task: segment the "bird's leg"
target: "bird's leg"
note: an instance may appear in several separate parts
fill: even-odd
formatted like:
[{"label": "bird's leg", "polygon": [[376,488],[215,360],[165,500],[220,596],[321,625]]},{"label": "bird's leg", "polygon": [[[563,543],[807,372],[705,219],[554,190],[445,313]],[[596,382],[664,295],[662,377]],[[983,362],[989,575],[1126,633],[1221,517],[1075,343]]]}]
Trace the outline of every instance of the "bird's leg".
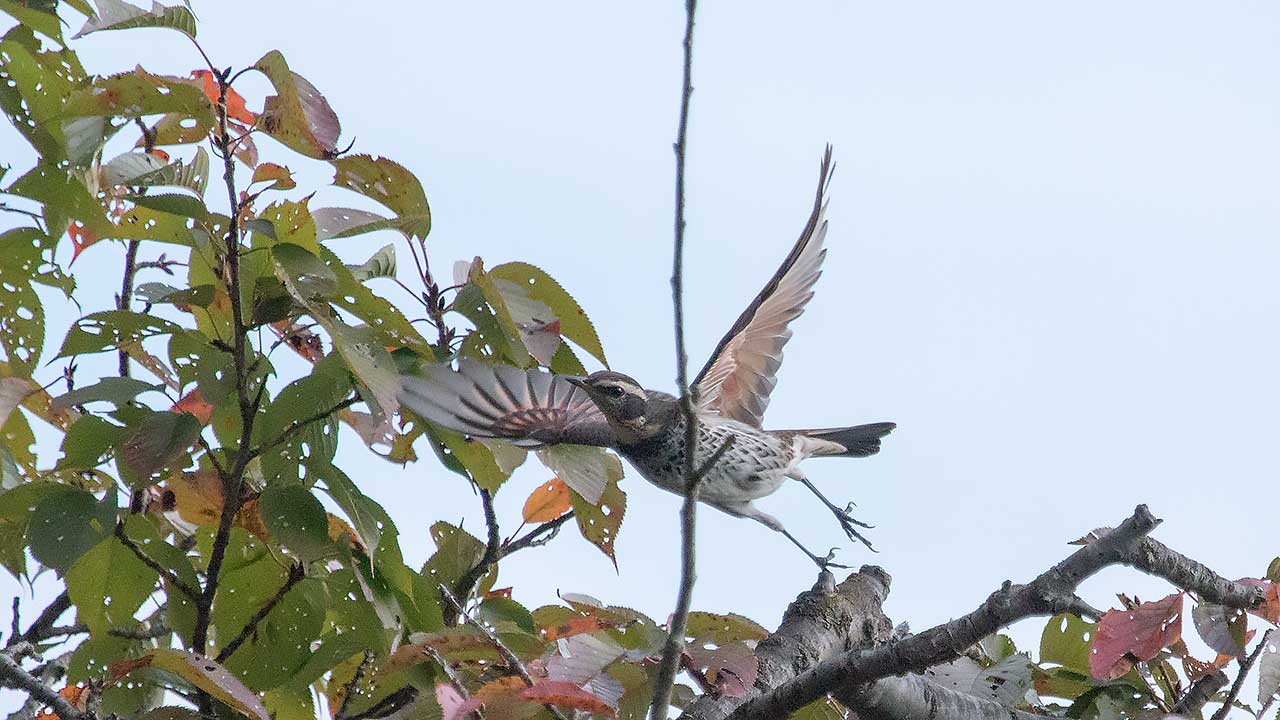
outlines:
[{"label": "bird's leg", "polygon": [[827,506],[840,522],[842,528],[850,539],[859,541],[875,553],[875,549],[868,540],[857,531],[856,527],[869,528],[873,526],[857,520],[850,515],[848,509],[840,508],[826,498],[808,478],[798,473],[791,476],[799,480]]},{"label": "bird's leg", "polygon": [[819,556],[809,550],[796,538],[791,534],[779,520],[761,511],[748,502],[731,508],[717,505],[717,507],[733,515],[753,519],[782,534],[801,550],[821,569],[834,568],[849,569],[847,565],[838,564],[833,561],[835,549],[834,548],[825,556]]}]

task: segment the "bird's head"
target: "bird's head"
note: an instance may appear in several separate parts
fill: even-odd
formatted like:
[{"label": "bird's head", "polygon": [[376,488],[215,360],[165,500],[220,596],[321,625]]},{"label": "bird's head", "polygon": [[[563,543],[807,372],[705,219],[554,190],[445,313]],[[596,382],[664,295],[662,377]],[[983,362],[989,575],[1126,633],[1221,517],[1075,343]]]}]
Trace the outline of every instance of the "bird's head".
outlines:
[{"label": "bird's head", "polygon": [[600,371],[583,378],[570,378],[570,382],[578,387],[582,388],[603,413],[615,430],[621,435],[635,435],[641,433],[645,425],[648,408],[648,398],[645,389],[634,379],[624,374],[611,371]]}]

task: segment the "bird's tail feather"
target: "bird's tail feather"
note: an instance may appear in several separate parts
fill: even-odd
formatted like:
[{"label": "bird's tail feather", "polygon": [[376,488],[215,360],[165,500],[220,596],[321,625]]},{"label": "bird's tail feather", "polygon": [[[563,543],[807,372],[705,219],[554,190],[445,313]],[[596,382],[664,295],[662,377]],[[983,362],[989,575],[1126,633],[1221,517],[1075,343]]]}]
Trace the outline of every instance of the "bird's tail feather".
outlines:
[{"label": "bird's tail feather", "polygon": [[783,431],[826,442],[814,449],[813,456],[840,457],[866,457],[879,452],[882,438],[896,428],[896,424],[891,422],[882,422],[841,428],[815,429]]}]

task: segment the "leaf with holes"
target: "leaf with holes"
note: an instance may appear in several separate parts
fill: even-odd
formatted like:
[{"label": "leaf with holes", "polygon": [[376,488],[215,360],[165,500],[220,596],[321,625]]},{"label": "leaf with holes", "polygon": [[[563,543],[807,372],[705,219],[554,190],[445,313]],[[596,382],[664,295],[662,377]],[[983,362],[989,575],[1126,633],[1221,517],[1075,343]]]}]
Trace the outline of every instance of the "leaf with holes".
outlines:
[{"label": "leaf with holes", "polygon": [[24,375],[33,371],[40,358],[45,338],[45,313],[38,294],[27,278],[17,277],[17,273],[0,269],[0,327],[4,328],[0,335],[0,347],[4,352],[4,360],[16,371]]},{"label": "leaf with holes", "polygon": [[984,669],[974,681],[969,693],[997,703],[1005,707],[1017,707],[1040,703],[1035,694],[1031,661],[1025,654],[1015,653],[1005,658],[994,666]]},{"label": "leaf with holes", "polygon": [[28,529],[28,538],[32,554],[41,564],[60,570],[66,570],[113,532],[116,519],[115,492],[108,492],[101,502],[91,494],[71,487],[59,486],[60,490],[52,491],[37,504],[31,514]]},{"label": "leaf with holes", "polygon": [[201,423],[192,415],[183,413],[145,411],[136,422],[131,423],[117,454],[118,463],[124,479],[137,488],[150,484],[154,474],[166,468],[179,469],[186,466],[185,455],[195,442],[201,430]]},{"label": "leaf with holes", "polygon": [[105,377],[95,384],[78,388],[53,399],[49,406],[55,411],[93,402],[105,401],[118,405],[131,401],[142,393],[162,389],[164,384],[153,384],[129,377]]},{"label": "leaf with holes", "polygon": [[545,304],[559,321],[559,333],[583,348],[607,367],[608,363],[599,338],[592,322],[578,303],[559,283],[538,267],[526,263],[514,262],[496,266],[489,271],[489,275],[499,282],[499,288],[505,292],[514,294],[513,286],[519,288],[530,299]]},{"label": "leaf with holes", "polygon": [[609,717],[615,717],[615,710],[599,697],[570,682],[565,681],[547,680],[521,691],[521,697],[526,700],[563,707]]},{"label": "leaf with holes", "polygon": [[1061,614],[1055,616],[1048,621],[1042,633],[1039,652],[1041,662],[1057,664],[1083,675],[1089,673],[1090,642],[1098,626],[1071,614]]},{"label": "leaf with holes", "polygon": [[522,514],[525,523],[542,523],[554,520],[570,510],[571,506],[568,487],[560,478],[556,477],[535,489],[528,497],[523,507]]},{"label": "leaf with holes", "polygon": [[350,208],[326,207],[313,210],[312,215],[317,227],[318,240],[326,240],[349,237],[370,232],[387,229],[397,229],[396,220],[374,213]]},{"label": "leaf with holes", "polygon": [[277,140],[294,150],[309,157],[320,159],[334,158],[338,153],[336,144],[341,132],[340,120],[321,93],[302,76],[291,70],[282,54],[273,50],[261,58],[253,67],[266,74],[278,94],[266,98],[263,113],[257,117],[257,126]]},{"label": "leaf with holes", "polygon": [[438,549],[428,560],[422,569],[422,574],[434,582],[452,588],[462,576],[478,564],[485,552],[485,544],[462,529],[446,522],[440,521],[431,526],[430,533]]},{"label": "leaf with holes", "polygon": [[149,27],[168,28],[176,30],[194,38],[196,34],[196,22],[194,14],[185,6],[166,6],[154,1],[150,12],[122,0],[95,0],[97,11],[71,39],[77,39],[91,33],[99,31]]},{"label": "leaf with holes", "polygon": [[68,333],[55,359],[118,349],[122,344],[141,341],[148,338],[183,331],[177,324],[150,315],[125,311],[105,311],[88,315],[77,321]]},{"label": "leaf with holes", "polygon": [[601,448],[573,445],[556,445],[537,451],[538,457],[543,464],[554,472],[575,492],[591,504],[599,503],[607,486],[620,480],[623,475],[622,465],[618,457]]},{"label": "leaf with holes", "polygon": [[185,651],[174,649],[157,649],[137,659],[120,663],[112,667],[112,673],[117,679],[137,669],[149,667],[170,672],[252,720],[272,720],[256,694],[251,691],[223,666],[208,658]]},{"label": "leaf with holes", "polygon": [[720,614],[694,611],[688,614],[686,635],[702,642],[709,642],[719,645],[739,641],[756,641],[764,639],[769,633],[762,626],[746,617],[736,614]]},{"label": "leaf with holes", "polygon": [[739,640],[721,645],[698,643],[688,646],[687,652],[695,669],[708,681],[714,684],[720,694],[729,697],[744,697],[755,682],[758,671],[758,662],[751,647]]},{"label": "leaf with holes", "polygon": [[334,554],[335,548],[328,532],[328,519],[324,508],[309,490],[299,485],[289,484],[275,484],[267,487],[259,498],[259,507],[262,519],[272,538],[306,563]]},{"label": "leaf with holes", "polygon": [[104,633],[112,627],[128,627],[134,623],[133,615],[154,591],[158,574],[144,563],[115,536],[105,539],[76,561],[66,573],[66,588],[77,611],[77,620],[87,625],[92,633]]},{"label": "leaf with holes", "polygon": [[97,79],[90,85],[72,93],[63,109],[63,116],[96,116],[138,118],[150,115],[173,113],[193,118],[199,123],[212,122],[213,107],[196,83],[189,79],[151,74],[139,67],[132,71]]},{"label": "leaf with holes", "polygon": [[609,557],[617,568],[617,563],[614,551],[614,544],[626,511],[626,495],[617,484],[621,476],[621,466],[615,455],[607,454],[607,457],[617,464],[616,471],[609,474],[609,480],[600,497],[598,503],[590,503],[581,495],[575,491],[571,492],[571,501],[579,528],[584,538],[596,546]]},{"label": "leaf with holes", "polygon": [[[333,184],[357,192],[378,202],[396,214],[393,226],[407,235],[424,240],[431,230],[431,213],[425,193],[419,180],[405,167],[387,158],[364,155],[354,155],[331,161],[336,170]],[[349,229],[353,235],[358,226]]]},{"label": "leaf with holes", "polygon": [[1198,633],[1207,645],[1216,652],[1234,657],[1243,657],[1245,650],[1245,640],[1247,632],[1247,613],[1243,610],[1227,607],[1216,603],[1200,602],[1192,610],[1193,623]]},{"label": "leaf with holes", "polygon": [[1132,666],[1132,657],[1142,662],[1154,658],[1161,649],[1181,639],[1182,593],[1175,593],[1161,600],[1143,603],[1132,609],[1109,610],[1098,624],[1089,659],[1090,674],[1096,679],[1113,680],[1125,675]]},{"label": "leaf with holes", "polygon": [[66,45],[62,38],[60,21],[56,13],[56,3],[43,7],[36,5],[30,6],[26,3],[15,0],[0,0],[0,10],[10,15],[20,23],[56,41],[60,44]]},{"label": "leaf with holes", "polygon": [[58,119],[62,117],[62,107],[69,95],[85,81],[86,73],[72,50],[52,51],[42,48],[42,44],[27,27],[18,26],[9,31],[0,42],[0,52],[6,60],[0,64],[0,107],[14,126],[49,163],[57,162],[67,156],[65,142]]}]

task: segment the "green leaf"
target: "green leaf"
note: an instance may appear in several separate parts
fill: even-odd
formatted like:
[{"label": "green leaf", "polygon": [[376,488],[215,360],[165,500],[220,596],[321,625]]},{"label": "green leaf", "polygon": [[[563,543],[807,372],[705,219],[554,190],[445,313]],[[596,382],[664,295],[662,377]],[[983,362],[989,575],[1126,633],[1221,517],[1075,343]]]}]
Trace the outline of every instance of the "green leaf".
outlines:
[{"label": "green leaf", "polygon": [[44,500],[53,495],[59,495],[67,491],[67,486],[45,481],[38,481],[19,485],[0,494],[0,559],[8,570],[16,577],[24,574],[26,569],[25,552],[28,546],[27,537],[30,520],[36,507]]},{"label": "green leaf", "polygon": [[106,219],[106,210],[89,191],[79,173],[65,167],[50,163],[49,157],[45,156],[44,161],[15,181],[6,191],[43,204],[43,215],[51,235],[60,236],[65,232],[73,220],[81,222],[90,233],[105,237],[116,227]]},{"label": "green leaf", "polygon": [[[203,147],[199,147],[190,163],[186,163],[180,158],[171,163],[156,167],[137,175],[133,175],[116,184],[142,187],[163,186],[183,187],[203,196],[207,188],[209,177],[209,156]],[[139,153],[132,153],[121,157],[136,157]],[[209,215],[206,210],[201,219]]]},{"label": "green leaf", "polygon": [[688,615],[686,635],[697,640],[722,645],[739,641],[758,641],[768,636],[769,632],[757,623],[743,616],[735,614],[719,614],[694,611]]},{"label": "green leaf", "polygon": [[309,562],[334,554],[335,548],[328,535],[328,517],[322,505],[307,488],[294,484],[275,484],[267,487],[260,497],[260,510],[263,521],[273,538],[304,562]]},{"label": "green leaf", "polygon": [[437,426],[430,425],[430,437],[437,447],[437,453],[448,457],[457,463],[456,468],[451,462],[446,465],[473,481],[477,486],[495,493],[510,476],[510,471],[504,472],[497,462],[491,450],[477,439],[467,437],[460,433]]},{"label": "green leaf", "polygon": [[524,606],[512,599],[501,597],[495,597],[484,600],[477,609],[476,614],[479,620],[492,626],[500,632],[505,632],[509,629],[501,625],[507,623],[526,633],[534,634],[538,631],[532,615]]},{"label": "green leaf", "polygon": [[328,464],[333,458],[337,448],[338,432],[338,419],[335,412],[325,419],[314,420],[294,429],[294,423],[311,419],[330,410],[352,392],[351,378],[339,356],[326,356],[317,364],[311,374],[289,384],[274,398],[264,417],[256,427],[260,443],[272,443],[292,430],[284,442],[265,451],[262,456],[263,473],[269,480],[277,478],[300,480],[299,469],[305,464]]},{"label": "green leaf", "polygon": [[0,269],[0,326],[4,330],[0,334],[0,347],[4,353],[4,358],[14,370],[24,375],[33,372],[41,354],[45,338],[45,316],[43,306],[37,293],[27,277],[20,277],[11,269]]},{"label": "green leaf", "polygon": [[485,544],[465,531],[444,521],[433,524],[430,531],[438,549],[422,568],[422,575],[434,582],[451,588],[455,586],[459,579],[479,563],[485,553]]},{"label": "green leaf", "polygon": [[320,247],[320,256],[337,279],[338,285],[331,300],[333,304],[357,317],[368,325],[384,347],[410,347],[418,354],[429,357],[433,356],[431,346],[412,323],[389,301],[373,292],[358,280],[333,252],[324,247]]},{"label": "green leaf", "polygon": [[509,297],[517,294],[514,288],[519,288],[529,299],[543,303],[551,310],[559,321],[561,334],[584,349],[607,367],[608,363],[599,338],[592,322],[578,303],[563,287],[541,269],[528,263],[513,262],[503,264],[490,269],[488,273],[497,282],[499,290]]},{"label": "green leaf", "polygon": [[43,565],[65,571],[90,550],[113,532],[116,519],[115,492],[108,492],[101,502],[91,494],[68,486],[61,490],[51,493],[37,505],[31,515],[28,534],[32,555]]},{"label": "green leaf", "polygon": [[116,537],[112,536],[102,541],[72,565],[66,574],[66,588],[77,609],[77,619],[87,625],[91,633],[100,634],[113,627],[128,627],[134,624],[133,615],[154,590],[159,575],[144,563]]},{"label": "green leaf", "polygon": [[41,50],[41,44],[26,26],[17,26],[7,33],[0,42],[0,52],[7,60],[0,64],[0,107],[15,127],[31,144],[47,163],[55,163],[67,157],[61,123],[56,121],[62,116],[62,106],[74,89],[84,81],[85,73],[75,53],[71,50],[55,51]]},{"label": "green leaf", "polygon": [[56,470],[90,470],[102,465],[127,434],[127,429],[94,415],[83,415],[69,427],[61,445],[62,456],[56,464]]},{"label": "green leaf", "polygon": [[453,310],[464,316],[476,327],[467,337],[459,354],[493,363],[497,360],[505,361],[518,367],[525,367],[530,364],[529,355],[518,336],[513,337],[505,332],[495,311],[490,307],[482,290],[475,284],[469,283],[460,289],[454,299]]},{"label": "green leaf", "polygon": [[195,16],[188,8],[180,6],[165,6],[154,1],[150,12],[121,0],[94,0],[98,10],[71,39],[76,39],[93,32],[108,30],[116,30],[145,27],[171,28],[194,38],[196,34],[196,23]]},{"label": "green leaf", "polygon": [[132,194],[126,195],[125,199],[131,201],[136,205],[144,207],[160,212],[186,218],[203,219],[208,216],[209,212],[204,203],[200,198],[178,193],[152,194],[146,195]]},{"label": "green leaf", "polygon": [[151,315],[118,310],[94,313],[80,319],[73,325],[55,359],[83,354],[88,354],[114,350],[127,343],[136,343],[148,338],[183,331],[181,327],[173,323]]},{"label": "green leaf", "polygon": [[1089,673],[1090,642],[1096,633],[1097,624],[1088,622],[1070,614],[1060,614],[1053,617],[1048,621],[1042,633],[1040,645],[1040,662],[1057,664],[1087,677]]},{"label": "green leaf", "polygon": [[375,213],[350,208],[328,207],[313,210],[312,215],[316,223],[318,239],[322,241],[353,236],[386,229],[400,230],[398,221]]},{"label": "green leaf", "polygon": [[100,401],[105,401],[120,405],[133,400],[137,395],[150,391],[163,389],[163,384],[154,384],[128,377],[105,377],[95,384],[79,388],[54,398],[50,404],[52,410],[59,411],[74,406]]},{"label": "green leaf", "polygon": [[20,3],[14,0],[0,0],[0,10],[12,16],[20,23],[56,41],[60,44],[65,44],[62,39],[60,22],[56,13],[56,4],[51,4],[46,7],[32,7],[32,3]]},{"label": "green leaf", "polygon": [[90,85],[77,90],[71,94],[62,110],[62,116],[98,116],[136,118],[165,113],[176,113],[193,118],[200,122],[210,119],[215,111],[199,84],[191,79],[154,75],[138,67],[131,71],[96,80]]},{"label": "green leaf", "polygon": [[359,538],[370,551],[378,547],[385,528],[394,533],[394,525],[390,517],[380,505],[362,493],[351,479],[337,467],[327,463],[308,463],[309,475],[315,476],[327,492],[344,512]]},{"label": "green leaf", "polygon": [[263,113],[258,116],[258,126],[274,138],[297,152],[312,158],[329,159],[338,155],[336,143],[341,132],[339,119],[323,96],[308,80],[291,70],[280,51],[272,50],[253,66],[267,76],[278,94],[266,97]]},{"label": "green leaf", "polygon": [[387,158],[364,155],[352,155],[331,161],[336,171],[333,184],[357,192],[378,202],[396,214],[395,227],[409,236],[424,240],[431,230],[431,213],[421,182],[405,167]]},{"label": "green leaf", "polygon": [[179,289],[160,283],[143,283],[135,289],[135,296],[150,304],[169,304],[185,306],[206,308],[214,302],[217,294],[217,288],[212,284],[204,284],[185,289]]},{"label": "green leaf", "polygon": [[[140,515],[131,514],[126,517],[124,530],[127,536],[145,552],[149,558],[171,571],[190,588],[198,588],[200,583],[190,559],[184,551],[162,539],[152,521]],[[166,599],[164,617],[168,626],[178,637],[189,638],[194,630],[197,609],[195,601],[173,586],[166,577],[164,583]],[[126,621],[118,624],[124,627],[132,627],[138,623]]]},{"label": "green leaf", "polygon": [[361,265],[347,266],[356,280],[360,282],[365,282],[373,278],[388,277],[394,278],[396,274],[396,261],[395,248],[393,244],[386,244]]},{"label": "green leaf", "polygon": [[207,657],[176,649],[158,649],[148,655],[150,666],[173,673],[198,688],[208,693],[217,700],[254,720],[271,720],[269,715],[256,694],[247,688],[227,669]]},{"label": "green leaf", "polygon": [[551,446],[537,451],[538,459],[559,477],[588,503],[595,504],[600,503],[608,485],[617,483],[624,475],[621,463],[617,456],[603,448],[566,444]]},{"label": "green leaf", "polygon": [[608,453],[607,457],[617,464],[616,475],[611,473],[609,482],[605,487],[598,503],[591,503],[571,487],[570,496],[578,525],[583,537],[601,550],[617,566],[614,550],[614,544],[626,510],[626,494],[618,485],[618,480],[622,477],[620,463],[614,455]]},{"label": "green leaf", "polygon": [[[69,300],[76,281],[64,272],[60,265],[54,261],[57,243],[37,228],[23,227],[0,233],[0,280],[17,286],[28,281],[32,281],[60,289]],[[43,337],[43,322],[41,326],[41,337]]]}]

